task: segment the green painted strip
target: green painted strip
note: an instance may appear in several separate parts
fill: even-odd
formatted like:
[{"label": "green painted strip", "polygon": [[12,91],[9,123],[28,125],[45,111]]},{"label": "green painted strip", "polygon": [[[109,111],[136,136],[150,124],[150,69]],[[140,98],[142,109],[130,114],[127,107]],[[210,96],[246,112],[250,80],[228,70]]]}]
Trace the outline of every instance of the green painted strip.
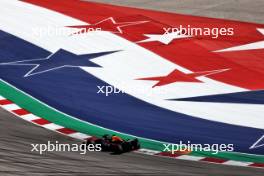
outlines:
[{"label": "green painted strip", "polygon": [[[14,102],[21,107],[29,111],[37,116],[41,117],[56,124],[87,134],[97,136],[101,136],[105,134],[117,134],[121,136],[126,139],[134,137],[127,134],[120,133],[107,129],[82,121],[68,115],[62,113],[50,107],[28,95],[10,85],[3,81],[0,81],[0,94],[6,98]],[[230,160],[244,161],[251,162],[264,163],[264,155],[256,155],[244,154],[233,152],[220,152],[217,154],[213,154],[210,152],[192,152],[191,155],[200,156],[211,157],[215,157]],[[141,143],[142,147],[149,149],[161,151],[164,149],[162,142],[155,141],[147,139],[139,138]]]}]

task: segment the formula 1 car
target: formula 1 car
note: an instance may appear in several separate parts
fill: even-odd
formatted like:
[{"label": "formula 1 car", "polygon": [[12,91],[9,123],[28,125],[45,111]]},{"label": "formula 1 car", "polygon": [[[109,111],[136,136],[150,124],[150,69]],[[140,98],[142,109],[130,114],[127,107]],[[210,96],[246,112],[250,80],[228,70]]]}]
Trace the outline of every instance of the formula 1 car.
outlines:
[{"label": "formula 1 car", "polygon": [[[111,152],[115,154],[119,154],[136,150],[140,148],[140,146],[139,142],[137,138],[130,140],[124,140],[114,135],[112,137],[109,135],[105,135],[101,138],[93,137],[88,139],[84,142],[82,143],[86,144],[86,148],[89,144],[97,145],[95,144],[100,144],[102,149],[102,151],[109,152]],[[120,139],[121,140],[114,140],[116,137]]]}]

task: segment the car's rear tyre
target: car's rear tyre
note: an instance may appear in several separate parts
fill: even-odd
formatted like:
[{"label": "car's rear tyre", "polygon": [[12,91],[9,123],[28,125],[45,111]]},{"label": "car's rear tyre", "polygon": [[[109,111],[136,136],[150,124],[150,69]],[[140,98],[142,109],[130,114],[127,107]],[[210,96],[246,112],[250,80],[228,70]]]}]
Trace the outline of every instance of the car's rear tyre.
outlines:
[{"label": "car's rear tyre", "polygon": [[124,151],[122,144],[117,144],[116,146],[115,144],[115,149],[114,153],[119,154],[123,153]]}]

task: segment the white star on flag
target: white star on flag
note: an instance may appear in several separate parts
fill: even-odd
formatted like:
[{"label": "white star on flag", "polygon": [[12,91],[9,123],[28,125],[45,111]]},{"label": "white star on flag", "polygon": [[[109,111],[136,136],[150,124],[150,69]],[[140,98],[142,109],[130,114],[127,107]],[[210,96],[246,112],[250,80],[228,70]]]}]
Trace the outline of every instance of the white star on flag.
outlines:
[{"label": "white star on flag", "polygon": [[[71,26],[67,26],[67,27],[80,29],[81,30],[73,34],[75,34],[85,33],[89,32],[89,29],[96,28],[94,29],[98,28],[101,29],[102,27],[102,31],[108,31],[114,33],[118,33],[122,34],[123,32],[123,30],[121,28],[129,26],[137,25],[142,24],[149,22],[150,21],[142,21],[124,22],[116,22],[116,20],[112,17],[110,17],[93,24],[83,25]],[[112,24],[109,26],[105,26],[103,25],[109,24],[107,23]]]},{"label": "white star on flag", "polygon": [[261,147],[264,147],[264,135],[258,139],[249,149],[253,149]]},{"label": "white star on flag", "polygon": [[[238,51],[249,50],[264,49],[264,40],[262,41],[260,41],[256,42],[243,45],[233,47],[220,50],[214,51],[217,52],[223,52]],[[262,34],[264,35],[264,28],[262,29],[258,28],[257,30]]]},{"label": "white star on flag", "polygon": [[192,37],[193,36],[181,34],[181,31],[176,31],[178,32],[174,32],[162,34],[143,34],[149,38],[135,43],[141,43],[157,41],[162,43],[166,45],[170,44],[174,39],[179,39]]}]

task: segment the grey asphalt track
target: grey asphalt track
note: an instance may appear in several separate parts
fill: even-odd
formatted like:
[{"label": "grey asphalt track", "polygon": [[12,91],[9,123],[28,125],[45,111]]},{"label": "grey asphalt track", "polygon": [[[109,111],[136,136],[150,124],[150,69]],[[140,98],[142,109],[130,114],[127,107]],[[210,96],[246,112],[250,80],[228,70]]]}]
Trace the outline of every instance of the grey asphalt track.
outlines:
[{"label": "grey asphalt track", "polygon": [[112,155],[108,153],[96,152],[89,152],[85,155],[82,155],[77,152],[51,152],[41,155],[37,152],[31,152],[32,147],[31,144],[46,144],[48,140],[54,143],[57,141],[64,144],[68,143],[71,144],[75,143],[79,144],[82,142],[61,135],[37,126],[23,120],[1,109],[0,110],[0,176],[18,176],[22,175],[27,176],[76,176],[99,175],[136,175],[140,176],[155,175],[159,176],[162,175],[191,176],[247,176],[251,175],[258,176],[263,176],[263,169],[244,168],[240,167],[202,163],[165,158],[133,153],[129,153],[121,155]]},{"label": "grey asphalt track", "polygon": [[135,7],[147,9],[151,9],[164,11],[177,13],[180,14],[188,14],[197,16],[201,16],[217,18],[229,19],[243,21],[248,22],[252,22],[264,24],[264,0],[88,0],[86,1],[98,2]]},{"label": "grey asphalt track", "polygon": [[[76,152],[53,152],[41,155],[35,152],[31,152],[31,143],[45,143],[49,140],[54,142],[58,141],[61,143],[80,143],[80,141],[75,140],[36,126],[16,117],[9,113],[0,109],[0,176],[15,176],[19,175],[32,176],[52,176],[56,175],[60,176],[109,175],[138,175],[142,176],[153,175],[167,175],[192,176],[263,176],[263,169],[257,169],[201,163],[189,161],[185,161],[144,155],[132,153],[128,153],[123,155],[112,155],[105,153],[90,152],[84,156]],[[264,0],[195,0],[92,0],[99,2],[105,2],[144,8],[149,8],[186,14],[191,14],[201,16],[215,17],[245,21],[263,23],[264,15]]]}]

